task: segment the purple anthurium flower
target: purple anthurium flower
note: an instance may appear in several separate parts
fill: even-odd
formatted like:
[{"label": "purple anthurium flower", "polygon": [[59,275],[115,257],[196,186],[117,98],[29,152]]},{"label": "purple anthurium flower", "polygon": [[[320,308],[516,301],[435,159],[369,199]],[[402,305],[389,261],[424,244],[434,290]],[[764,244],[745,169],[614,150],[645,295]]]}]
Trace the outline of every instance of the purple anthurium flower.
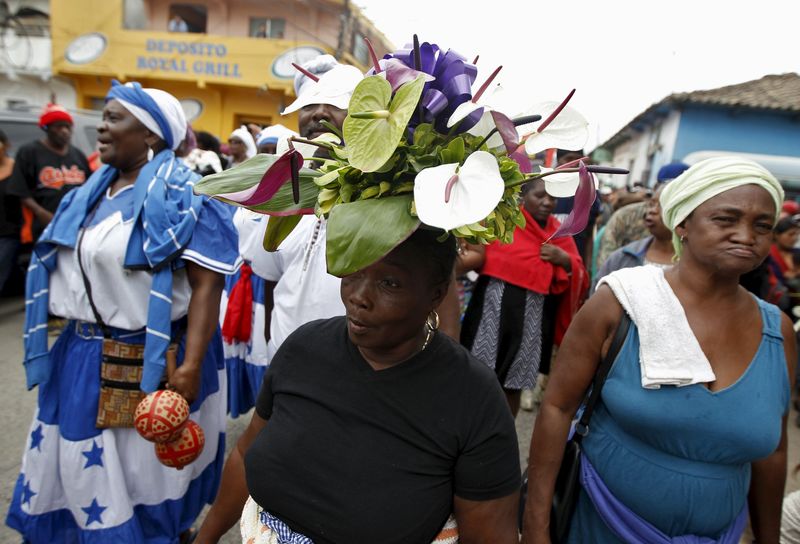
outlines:
[{"label": "purple anthurium flower", "polygon": [[596,192],[595,183],[592,175],[584,163],[580,160],[579,165],[579,183],[575,195],[573,208],[567,217],[561,224],[556,231],[548,240],[555,238],[575,235],[583,231],[587,226],[589,217],[589,213],[596,198]]},{"label": "purple anthurium flower", "polygon": [[373,68],[368,71],[366,75],[370,75],[383,74],[392,87],[392,92],[396,92],[399,87],[407,82],[416,80],[418,76],[423,75],[426,83],[437,79],[432,75],[424,72],[407,65],[400,60],[395,58],[386,58],[378,60],[377,56],[371,43],[366,37],[363,37],[373,63]]},{"label": "purple anthurium flower", "polygon": [[248,189],[230,193],[222,193],[215,196],[239,203],[243,206],[252,206],[262,204],[272,198],[281,186],[286,182],[292,180],[293,198],[296,204],[300,201],[299,187],[299,173],[303,163],[303,156],[292,147],[271,164],[263,176],[259,183]]},{"label": "purple anthurium flower", "polygon": [[418,76],[422,75],[426,83],[436,80],[434,76],[414,69],[408,66],[398,59],[392,58],[387,59],[381,59],[377,62],[380,70],[378,73],[374,68],[367,72],[367,75],[372,75],[376,73],[383,75],[392,86],[392,92],[396,92],[399,87],[405,83],[410,81],[414,81]]},{"label": "purple anthurium flower", "polygon": [[511,119],[504,114],[493,109],[490,114],[506,148],[509,153],[516,149],[519,143],[519,137],[515,125]]},{"label": "purple anthurium flower", "polygon": [[524,144],[520,144],[513,152],[509,153],[509,157],[515,160],[519,166],[520,170],[523,174],[530,174],[533,170],[533,166],[531,161],[525,150]]}]

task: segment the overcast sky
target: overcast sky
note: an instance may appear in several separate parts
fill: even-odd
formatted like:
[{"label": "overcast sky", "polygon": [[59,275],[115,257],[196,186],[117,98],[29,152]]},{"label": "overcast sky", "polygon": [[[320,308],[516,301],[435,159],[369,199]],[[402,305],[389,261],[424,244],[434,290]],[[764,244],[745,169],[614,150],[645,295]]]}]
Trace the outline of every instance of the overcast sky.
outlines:
[{"label": "overcast sky", "polygon": [[588,150],[606,140],[644,109],[674,92],[709,89],[759,78],[765,75],[800,71],[800,32],[797,28],[798,4],[793,0],[724,1],[714,0],[577,0],[573,1],[509,0],[354,0],[397,47],[409,42],[414,32],[424,41],[431,41],[459,52],[470,59],[480,53],[478,84],[498,65],[504,65],[498,79],[504,89],[499,102],[510,116],[537,102],[562,99],[573,88],[578,89],[571,103],[592,123]]}]

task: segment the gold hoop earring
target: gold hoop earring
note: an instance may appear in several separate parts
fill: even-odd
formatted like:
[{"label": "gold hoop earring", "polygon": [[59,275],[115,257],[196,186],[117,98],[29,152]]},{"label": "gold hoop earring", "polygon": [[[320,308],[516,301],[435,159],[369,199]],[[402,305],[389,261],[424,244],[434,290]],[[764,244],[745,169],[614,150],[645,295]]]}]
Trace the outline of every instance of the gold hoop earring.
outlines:
[{"label": "gold hoop earring", "polygon": [[438,330],[440,323],[440,319],[438,313],[433,309],[429,314],[426,320],[426,326],[430,331],[434,331]]},{"label": "gold hoop earring", "polygon": [[682,244],[684,244],[686,239],[686,236],[684,235],[683,234],[680,238],[681,245]]}]

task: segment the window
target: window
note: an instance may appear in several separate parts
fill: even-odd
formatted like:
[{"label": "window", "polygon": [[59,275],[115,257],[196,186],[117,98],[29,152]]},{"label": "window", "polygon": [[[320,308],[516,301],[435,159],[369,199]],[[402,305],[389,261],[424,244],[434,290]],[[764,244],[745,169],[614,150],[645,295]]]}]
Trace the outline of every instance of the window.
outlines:
[{"label": "window", "polygon": [[123,0],[123,28],[129,30],[145,30],[149,28],[149,24],[147,11],[144,0]]},{"label": "window", "polygon": [[352,53],[353,55],[359,63],[366,65],[371,63],[369,55],[369,51],[364,40],[357,31],[353,36],[353,40]]},{"label": "window", "polygon": [[88,105],[89,109],[96,111],[103,111],[105,104],[105,97],[96,96],[94,97],[88,97]]},{"label": "window", "polygon": [[284,39],[285,35],[285,19],[269,18],[264,18],[250,17],[249,34],[250,37],[261,38]]},{"label": "window", "polygon": [[191,4],[171,4],[169,12],[169,20],[167,26],[167,30],[171,32],[205,33],[207,25],[207,9],[205,5]]},{"label": "window", "polygon": [[28,37],[48,37],[50,23],[48,14],[35,8],[27,7],[20,7],[15,15],[22,25]]}]

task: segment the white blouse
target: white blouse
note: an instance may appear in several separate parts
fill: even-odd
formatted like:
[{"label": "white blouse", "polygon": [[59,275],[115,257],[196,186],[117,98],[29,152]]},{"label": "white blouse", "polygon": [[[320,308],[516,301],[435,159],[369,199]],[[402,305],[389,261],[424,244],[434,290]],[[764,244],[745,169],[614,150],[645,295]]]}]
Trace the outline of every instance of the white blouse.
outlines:
[{"label": "white blouse", "polygon": [[[109,326],[129,330],[143,329],[147,322],[148,301],[152,282],[152,272],[144,270],[128,270],[123,267],[129,238],[133,229],[134,219],[124,221],[121,211],[116,211],[95,225],[87,228],[82,241],[81,250],[82,262],[92,290],[92,298],[105,324]],[[57,268],[50,275],[49,311],[54,315],[94,323],[96,320],[89,303],[77,258],[77,250],[61,246],[58,250]],[[177,320],[187,314],[191,292],[185,268],[173,271],[173,286],[171,320]],[[112,197],[105,197],[111,199],[120,195],[122,190]]]}]

